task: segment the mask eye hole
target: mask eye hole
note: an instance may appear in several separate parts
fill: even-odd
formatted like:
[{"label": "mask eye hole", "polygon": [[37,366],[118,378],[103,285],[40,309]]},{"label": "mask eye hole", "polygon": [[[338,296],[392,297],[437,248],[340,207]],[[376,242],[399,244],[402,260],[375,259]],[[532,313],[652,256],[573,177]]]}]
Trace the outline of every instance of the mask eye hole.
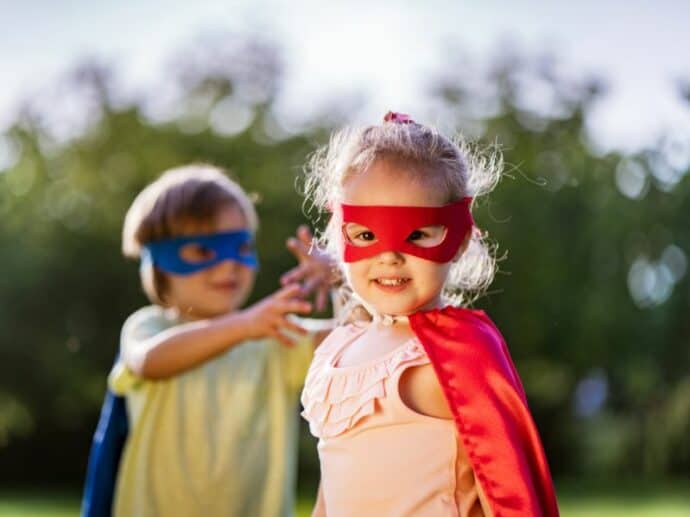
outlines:
[{"label": "mask eye hole", "polygon": [[214,259],[216,256],[216,252],[212,249],[206,246],[196,243],[191,243],[185,245],[180,248],[179,253],[180,258],[185,261],[192,264],[207,262]]},{"label": "mask eye hole", "polygon": [[343,225],[343,235],[346,241],[353,246],[362,247],[370,246],[376,243],[377,241],[376,235],[368,228],[362,225],[355,223],[347,223]]},{"label": "mask eye hole", "polygon": [[407,239],[407,241],[417,246],[424,248],[428,248],[438,246],[444,241],[447,233],[447,228],[442,225],[436,225],[432,226],[428,226],[419,228],[411,232]]},{"label": "mask eye hole", "polygon": [[244,256],[249,256],[253,254],[254,252],[254,243],[251,241],[247,241],[240,246],[238,250],[239,255]]}]

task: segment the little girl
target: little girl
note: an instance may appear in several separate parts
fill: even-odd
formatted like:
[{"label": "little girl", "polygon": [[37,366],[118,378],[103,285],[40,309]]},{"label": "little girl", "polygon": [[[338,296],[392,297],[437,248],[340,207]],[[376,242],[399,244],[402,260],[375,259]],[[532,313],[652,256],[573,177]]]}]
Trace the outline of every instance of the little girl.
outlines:
[{"label": "little girl", "polygon": [[[109,389],[116,395],[124,396],[129,430],[118,470],[112,511],[115,516],[292,516],[296,475],[297,398],[319,334],[317,321],[288,319],[288,314],[309,312],[312,305],[304,300],[304,287],[293,282],[248,308],[241,309],[252,289],[259,263],[253,245],[258,218],[246,193],[215,166],[193,165],[168,171],[140,193],[127,213],[123,234],[123,250],[126,256],[141,258],[141,281],[152,304],[129,316],[122,329],[119,358],[109,377]],[[99,465],[111,461],[99,454],[98,441],[107,440],[106,424],[98,426],[90,465],[83,515],[110,514],[110,500],[97,492]],[[299,275],[305,284],[327,277],[329,263],[303,253],[308,231],[302,230],[289,246],[300,257]],[[105,421],[117,413],[116,399],[110,395],[104,408]],[[302,326],[312,326],[309,334]]]},{"label": "little girl", "polygon": [[403,114],[388,113],[382,125],[338,131],[325,148],[317,152],[307,168],[307,193],[316,207],[333,213],[321,238],[323,246],[341,261],[354,302],[368,311],[371,321],[355,321],[336,328],[317,349],[302,392],[303,414],[318,442],[322,476],[314,515],[343,516],[558,516],[558,510],[547,462],[518,376],[501,335],[484,312],[456,307],[490,283],[495,263],[469,212],[474,197],[492,190],[500,173],[501,157],[482,158]]}]

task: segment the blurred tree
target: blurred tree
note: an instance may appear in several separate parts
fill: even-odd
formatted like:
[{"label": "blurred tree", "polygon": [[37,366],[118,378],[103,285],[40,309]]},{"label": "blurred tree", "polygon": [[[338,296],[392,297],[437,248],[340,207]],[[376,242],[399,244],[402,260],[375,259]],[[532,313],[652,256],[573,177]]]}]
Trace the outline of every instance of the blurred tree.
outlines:
[{"label": "blurred tree", "polygon": [[[447,117],[446,123],[474,136],[484,145],[500,144],[508,164],[506,179],[478,209],[477,220],[508,253],[490,294],[476,304],[490,313],[506,336],[523,379],[555,473],[688,472],[690,453],[686,438],[690,429],[690,291],[686,272],[690,233],[683,217],[690,207],[687,145],[672,139],[637,155],[601,154],[587,136],[587,113],[603,94],[603,86],[595,81],[576,82],[559,76],[554,58],[529,61],[506,51],[483,73],[454,52],[459,61],[431,79],[431,96]],[[303,135],[282,128],[274,113],[283,78],[280,49],[265,42],[232,38],[207,41],[180,54],[172,65],[176,75],[149,96],[128,102],[120,97],[116,78],[108,68],[90,62],[79,68],[52,98],[32,99],[2,140],[15,158],[0,174],[0,325],[0,477],[3,482],[81,481],[90,439],[123,319],[146,301],[138,284],[137,265],[123,260],[119,250],[122,219],[136,193],[166,168],[198,160],[228,167],[247,190],[259,193],[261,274],[253,298],[263,296],[277,287],[279,274],[293,264],[283,242],[305,218],[294,186],[307,153],[324,141],[333,118],[317,117]],[[313,443],[305,434],[302,445],[306,476],[317,475]]]},{"label": "blurred tree", "polygon": [[198,160],[227,167],[248,192],[259,192],[258,209],[262,223],[257,239],[263,273],[258,278],[253,300],[277,289],[279,275],[294,263],[283,244],[305,218],[293,183],[311,146],[304,135],[277,134],[276,124],[267,112],[280,79],[280,62],[277,50],[264,44],[234,41],[202,59],[197,53],[176,67],[178,76],[171,104],[179,109],[169,121],[153,120],[155,108],[146,103],[118,105],[110,71],[96,64],[85,64],[71,76],[65,90],[78,91],[88,112],[88,124],[76,135],[56,123],[53,112],[30,102],[6,136],[20,152],[16,163],[0,175],[0,260],[3,266],[0,294],[0,320],[5,330],[0,340],[0,479],[13,482],[63,479],[81,480],[90,439],[105,386],[105,376],[117,350],[119,330],[127,315],[146,302],[138,283],[137,264],[124,261],[120,252],[121,225],[127,208],[139,190],[167,168]]},{"label": "blurred tree", "polygon": [[464,126],[487,142],[499,142],[508,165],[506,178],[479,211],[478,219],[508,254],[492,290],[500,294],[478,301],[494,316],[510,344],[556,472],[643,473],[688,472],[688,447],[678,438],[689,429],[687,386],[690,371],[687,260],[690,232],[682,214],[690,208],[688,170],[690,163],[690,143],[679,135],[637,155],[599,154],[587,135],[587,113],[604,94],[603,84],[593,80],[575,81],[559,77],[555,60],[547,56],[530,61],[514,57],[507,51],[483,74],[464,61],[432,85],[435,95],[460,127]]}]

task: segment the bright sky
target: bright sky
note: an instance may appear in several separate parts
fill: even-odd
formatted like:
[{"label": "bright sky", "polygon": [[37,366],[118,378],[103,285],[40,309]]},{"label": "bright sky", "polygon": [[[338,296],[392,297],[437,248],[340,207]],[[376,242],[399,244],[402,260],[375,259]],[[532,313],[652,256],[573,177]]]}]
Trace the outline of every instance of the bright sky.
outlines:
[{"label": "bright sky", "polygon": [[464,49],[477,63],[494,54],[499,43],[507,41],[530,56],[548,49],[561,58],[569,75],[599,74],[611,85],[606,98],[591,115],[592,133],[601,147],[634,150],[667,134],[690,141],[690,108],[682,102],[676,85],[681,78],[690,83],[690,2],[679,0],[581,0],[577,2],[526,0],[486,0],[479,2],[428,0],[369,1],[279,0],[200,0],[94,1],[81,0],[0,0],[0,58],[3,87],[0,91],[0,131],[6,126],[21,98],[39,95],[70,67],[85,57],[100,57],[116,66],[125,88],[133,92],[149,90],[166,75],[174,51],[187,47],[204,33],[215,34],[231,31],[264,32],[284,46],[288,63],[287,87],[282,103],[287,110],[308,112],[312,107],[347,94],[364,93],[368,102],[357,116],[376,120],[389,108],[414,114],[423,111],[425,82],[432,71],[445,67],[449,47]]}]

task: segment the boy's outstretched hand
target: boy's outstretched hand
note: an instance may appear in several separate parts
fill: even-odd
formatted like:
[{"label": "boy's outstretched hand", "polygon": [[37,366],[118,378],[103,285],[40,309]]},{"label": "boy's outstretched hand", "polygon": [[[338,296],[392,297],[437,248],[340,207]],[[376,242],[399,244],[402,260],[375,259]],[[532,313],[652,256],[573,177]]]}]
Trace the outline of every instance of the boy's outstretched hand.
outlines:
[{"label": "boy's outstretched hand", "polygon": [[242,311],[241,317],[249,337],[255,338],[271,336],[287,346],[294,346],[294,341],[280,330],[285,330],[302,335],[306,335],[307,331],[287,318],[287,314],[294,313],[306,314],[312,311],[311,303],[302,299],[302,289],[299,284],[294,283],[283,287],[276,292]]},{"label": "boy's outstretched hand", "polygon": [[302,291],[305,296],[315,292],[316,311],[323,311],[326,307],[334,274],[334,265],[331,258],[325,253],[312,246],[313,234],[307,226],[302,225],[297,229],[296,236],[289,238],[286,242],[286,246],[298,260],[298,265],[281,276],[281,284],[285,285],[297,282],[302,283]]}]

